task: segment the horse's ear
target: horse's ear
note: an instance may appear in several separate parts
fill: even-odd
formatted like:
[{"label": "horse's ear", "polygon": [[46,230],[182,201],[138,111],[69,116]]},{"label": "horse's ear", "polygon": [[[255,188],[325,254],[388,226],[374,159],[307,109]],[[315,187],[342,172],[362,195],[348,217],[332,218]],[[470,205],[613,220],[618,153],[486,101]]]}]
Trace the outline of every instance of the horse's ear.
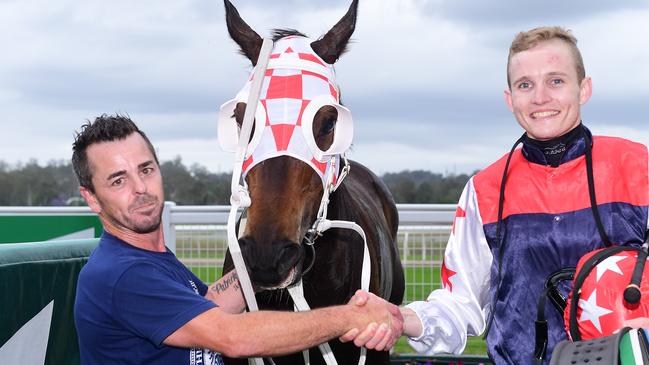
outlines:
[{"label": "horse's ear", "polygon": [[239,13],[232,3],[228,0],[224,0],[227,28],[232,39],[240,46],[241,52],[244,55],[252,62],[253,66],[256,65],[263,40],[240,16]]},{"label": "horse's ear", "polygon": [[353,0],[347,12],[336,25],[335,25],[320,39],[311,43],[312,49],[327,63],[332,64],[336,62],[342,53],[344,53],[349,40],[355,29],[356,20],[357,16],[358,0]]}]

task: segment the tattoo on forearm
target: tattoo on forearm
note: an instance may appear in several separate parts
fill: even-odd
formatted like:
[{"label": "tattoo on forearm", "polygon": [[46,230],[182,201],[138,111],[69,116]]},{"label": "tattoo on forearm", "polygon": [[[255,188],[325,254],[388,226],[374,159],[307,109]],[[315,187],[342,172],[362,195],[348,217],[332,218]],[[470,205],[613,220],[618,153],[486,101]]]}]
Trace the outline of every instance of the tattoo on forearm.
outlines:
[{"label": "tattoo on forearm", "polygon": [[235,291],[241,290],[240,289],[240,285],[238,279],[238,277],[236,273],[234,273],[221,282],[215,282],[211,289],[215,292],[219,294],[225,292],[231,285]]}]

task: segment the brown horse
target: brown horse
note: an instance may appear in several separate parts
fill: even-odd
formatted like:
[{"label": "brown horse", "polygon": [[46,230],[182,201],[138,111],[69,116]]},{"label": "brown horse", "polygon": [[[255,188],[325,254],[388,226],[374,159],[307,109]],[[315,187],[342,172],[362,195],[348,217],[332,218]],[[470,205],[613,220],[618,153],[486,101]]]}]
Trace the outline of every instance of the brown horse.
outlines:
[{"label": "brown horse", "polygon": [[[316,219],[323,193],[323,177],[317,173],[319,164],[284,154],[255,162],[244,176],[249,189],[252,203],[246,213],[246,223],[239,243],[253,286],[263,289],[256,295],[260,309],[293,310],[293,305],[285,287],[302,279],[306,300],[312,308],[346,303],[360,286],[364,245],[361,236],[350,229],[329,229],[310,246],[304,243],[308,231]],[[378,177],[361,164],[351,162],[349,174],[331,195],[326,219],[356,222],[365,231],[371,266],[370,291],[396,304],[400,304],[403,298],[404,278],[396,242],[398,214],[390,192]],[[354,0],[345,16],[319,40],[311,41],[310,48],[316,54],[315,61],[324,61],[330,68],[344,51],[355,27],[358,1]],[[343,109],[333,104],[320,106],[310,120],[297,125],[309,127],[317,149],[327,151],[335,144]],[[242,53],[256,65],[263,39],[243,21],[235,7],[228,0],[224,0],[229,34],[240,47]],[[358,362],[360,350],[351,343],[341,343],[334,339],[330,345],[339,364],[354,364]],[[389,352],[368,351],[366,364],[389,364]],[[274,42],[305,35],[293,30],[274,30]],[[294,354],[273,359],[278,364],[302,364],[302,354]],[[246,104],[240,100],[234,108],[233,116],[241,127]],[[311,364],[325,364],[318,348],[310,349]],[[229,254],[224,264],[224,273],[234,268]],[[338,93],[337,86],[330,88],[334,98]],[[227,359],[226,363],[246,363],[233,359]],[[312,56],[301,57],[313,61]],[[257,118],[254,123],[264,123]],[[336,165],[337,173],[341,167]]]}]

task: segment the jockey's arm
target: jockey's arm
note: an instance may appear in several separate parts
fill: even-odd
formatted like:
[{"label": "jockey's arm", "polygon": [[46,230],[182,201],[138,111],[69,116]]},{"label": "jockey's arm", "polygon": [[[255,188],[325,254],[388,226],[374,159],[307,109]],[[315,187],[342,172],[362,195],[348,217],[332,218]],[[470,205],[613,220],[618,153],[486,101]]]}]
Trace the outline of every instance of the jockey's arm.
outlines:
[{"label": "jockey's arm", "polygon": [[[429,295],[426,301],[415,301],[401,309],[404,320],[404,333],[409,339],[409,344],[418,352],[431,355],[441,353],[461,353],[466,345],[467,335],[479,335],[486,327],[485,319],[488,312],[485,307],[488,302],[488,281],[492,259],[479,214],[471,179],[464,190],[458,204],[459,209],[454,224],[445,253],[445,266],[442,270],[446,278],[444,288],[435,290]],[[348,332],[339,339],[344,342],[353,340],[355,345],[371,348],[372,344],[382,338],[369,327]]]},{"label": "jockey's arm", "polygon": [[406,306],[415,316],[404,315],[413,320],[407,322],[408,330],[412,329],[411,322],[420,321],[413,334],[419,336],[410,336],[408,342],[416,351],[430,355],[441,353],[461,353],[465,348],[468,336],[477,336],[486,329],[486,320],[490,311],[490,298],[489,293],[490,271],[493,259],[484,231],[482,220],[472,177],[468,182],[459,200],[457,213],[445,252],[442,268],[442,276],[443,288],[433,290],[425,301],[415,301]]}]

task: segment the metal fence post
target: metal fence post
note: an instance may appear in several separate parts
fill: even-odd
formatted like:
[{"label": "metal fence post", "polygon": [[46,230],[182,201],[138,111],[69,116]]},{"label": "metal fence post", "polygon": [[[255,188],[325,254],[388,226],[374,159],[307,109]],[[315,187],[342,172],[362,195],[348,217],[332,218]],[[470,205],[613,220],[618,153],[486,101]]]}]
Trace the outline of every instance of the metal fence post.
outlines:
[{"label": "metal fence post", "polygon": [[409,232],[406,231],[404,234],[403,249],[403,259],[405,258],[410,259],[409,239]]},{"label": "metal fence post", "polygon": [[175,202],[165,201],[162,216],[162,224],[166,247],[167,246],[175,255],[176,251],[176,235],[175,228],[172,222],[171,215],[171,210],[176,206]]}]

